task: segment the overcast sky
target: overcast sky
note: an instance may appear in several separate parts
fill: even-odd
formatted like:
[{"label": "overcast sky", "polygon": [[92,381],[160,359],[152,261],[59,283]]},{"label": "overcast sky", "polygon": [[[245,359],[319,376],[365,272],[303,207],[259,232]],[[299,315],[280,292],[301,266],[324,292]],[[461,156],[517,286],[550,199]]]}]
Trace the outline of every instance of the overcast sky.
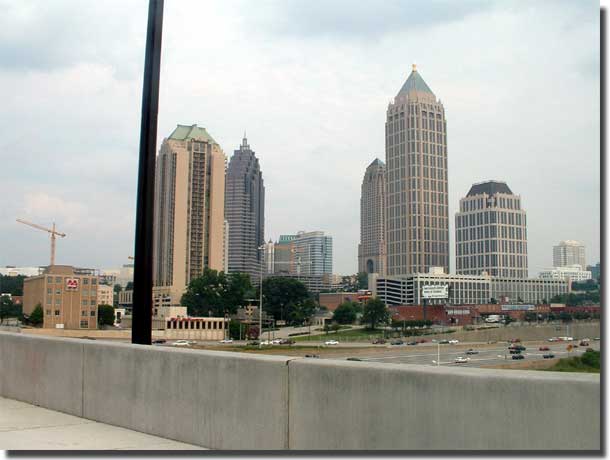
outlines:
[{"label": "overcast sky", "polygon": [[[266,0],[193,1],[166,0],[165,5],[158,143],[180,123],[204,126],[230,157],[247,129],[248,141],[260,160],[266,188],[266,240],[301,230],[324,230],[334,238],[334,273],[348,274],[357,271],[360,185],[366,167],[376,156],[385,161],[384,127],[387,104],[395,96],[416,61],[420,74],[444,105],[447,116],[451,253],[451,265],[454,269],[454,215],[472,183],[490,179],[505,180],[527,210],[530,276],[552,265],[552,246],[562,239],[577,239],[585,243],[587,263],[600,261],[600,152],[599,5],[596,1]],[[49,226],[53,221],[69,236],[58,242],[57,263],[99,268],[121,266],[132,253],[147,1],[0,0],[0,168],[0,265],[48,265],[49,243],[46,234],[14,222],[19,217]]]}]

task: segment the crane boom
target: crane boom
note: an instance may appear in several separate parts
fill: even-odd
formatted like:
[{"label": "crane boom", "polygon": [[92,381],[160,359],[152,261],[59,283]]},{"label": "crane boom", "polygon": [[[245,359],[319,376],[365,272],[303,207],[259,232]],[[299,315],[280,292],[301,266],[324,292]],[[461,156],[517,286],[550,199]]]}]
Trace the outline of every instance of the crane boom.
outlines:
[{"label": "crane boom", "polygon": [[40,230],[48,232],[50,235],[51,243],[51,247],[50,264],[52,267],[55,263],[55,259],[56,237],[58,236],[63,238],[67,234],[60,232],[56,231],[54,222],[51,229],[44,227],[40,225],[29,222],[22,219],[16,219],[17,222],[27,225]]}]

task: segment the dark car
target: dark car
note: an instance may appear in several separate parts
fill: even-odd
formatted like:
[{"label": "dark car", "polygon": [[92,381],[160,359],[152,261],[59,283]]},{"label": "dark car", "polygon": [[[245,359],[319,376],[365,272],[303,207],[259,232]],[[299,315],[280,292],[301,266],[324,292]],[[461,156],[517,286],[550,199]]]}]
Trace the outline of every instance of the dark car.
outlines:
[{"label": "dark car", "polygon": [[352,361],[362,361],[362,359],[355,357],[350,357],[348,358],[347,359],[347,360]]},{"label": "dark car", "polygon": [[513,348],[511,349],[522,351],[526,350],[526,347],[522,345],[516,345],[511,347]]},{"label": "dark car", "polygon": [[415,341],[411,341],[413,342],[408,342],[407,345],[418,345],[419,342]]},{"label": "dark car", "polygon": [[291,339],[281,339],[280,342],[280,344],[285,345],[291,345],[295,343],[295,341]]},{"label": "dark car", "polygon": [[251,341],[246,344],[249,346],[258,346],[259,344],[259,342],[255,340]]},{"label": "dark car", "polygon": [[438,342],[441,344],[448,344],[449,342],[449,340],[445,339],[441,340]]},{"label": "dark car", "polygon": [[392,346],[393,345],[402,345],[405,343],[401,340],[394,340],[390,342]]},{"label": "dark car", "polygon": [[541,346],[539,349],[539,351],[548,351],[551,349],[547,346]]},{"label": "dark car", "polygon": [[585,347],[589,346],[589,343],[586,341],[581,341],[580,344],[580,346],[585,346]]},{"label": "dark car", "polygon": [[480,353],[478,351],[473,349],[470,349],[466,351],[467,356],[468,355],[472,355]]},{"label": "dark car", "polygon": [[310,354],[306,354],[305,357],[308,358],[319,358],[319,355]]},{"label": "dark car", "polygon": [[161,344],[166,343],[166,340],[164,339],[157,339],[152,341],[153,344]]},{"label": "dark car", "polygon": [[509,352],[511,354],[521,354],[521,350],[515,349],[510,349]]},{"label": "dark car", "polygon": [[512,359],[516,360],[515,359],[519,360],[520,359],[524,359],[524,356],[523,355],[519,353],[520,354],[514,354],[512,357]]},{"label": "dark car", "polygon": [[544,354],[543,357],[545,359],[551,359],[555,357],[555,355],[551,353],[547,353],[549,354]]},{"label": "dark car", "polygon": [[372,344],[385,344],[386,342],[386,340],[381,338],[377,338],[372,341]]}]

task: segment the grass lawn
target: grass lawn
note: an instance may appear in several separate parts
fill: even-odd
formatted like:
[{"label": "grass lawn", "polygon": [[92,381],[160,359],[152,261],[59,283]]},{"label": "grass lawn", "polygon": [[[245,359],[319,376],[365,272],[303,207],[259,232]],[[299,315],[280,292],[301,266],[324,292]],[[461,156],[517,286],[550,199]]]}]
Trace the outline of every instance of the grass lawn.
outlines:
[{"label": "grass lawn", "polygon": [[575,357],[565,358],[560,359],[555,365],[543,370],[561,372],[577,372],[600,373],[600,351],[586,351],[583,355]]}]

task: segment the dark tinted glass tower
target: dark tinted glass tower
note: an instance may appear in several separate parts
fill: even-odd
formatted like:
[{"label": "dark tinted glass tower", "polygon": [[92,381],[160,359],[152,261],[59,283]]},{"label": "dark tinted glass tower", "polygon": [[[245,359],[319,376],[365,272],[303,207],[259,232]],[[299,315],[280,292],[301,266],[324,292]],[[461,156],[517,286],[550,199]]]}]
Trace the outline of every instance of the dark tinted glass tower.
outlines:
[{"label": "dark tinted glass tower", "polygon": [[260,266],[264,252],[257,249],[265,243],[264,236],[264,210],[265,192],[263,179],[258,160],[248,144],[244,133],[242,145],[236,150],[230,160],[226,175],[225,216],[229,226],[228,251],[228,273],[239,272],[249,274],[253,281],[259,280],[260,272]]}]

